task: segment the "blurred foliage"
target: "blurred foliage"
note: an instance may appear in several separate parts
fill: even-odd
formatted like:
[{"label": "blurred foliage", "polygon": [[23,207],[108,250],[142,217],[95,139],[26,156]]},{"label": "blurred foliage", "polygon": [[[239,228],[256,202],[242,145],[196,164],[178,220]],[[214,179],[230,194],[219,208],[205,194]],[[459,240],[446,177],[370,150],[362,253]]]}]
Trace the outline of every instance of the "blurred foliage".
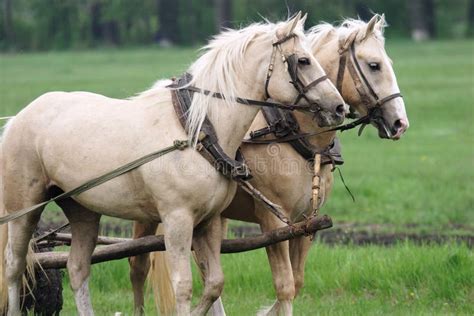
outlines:
[{"label": "blurred foliage", "polygon": [[[323,21],[339,21],[346,17],[370,18],[371,12],[386,13],[388,22],[391,26],[387,31],[389,36],[402,37],[410,36],[410,17],[407,6],[411,0],[296,0],[290,1],[272,0],[87,0],[0,0],[0,50],[37,50],[85,48],[99,46],[120,46],[143,45],[166,40],[167,44],[192,45],[203,42],[211,35],[217,32],[222,22],[216,18],[219,9],[226,5],[231,26],[236,27],[261,20],[262,16],[274,21],[283,19],[300,9],[309,13],[307,25],[313,25]],[[471,34],[469,12],[473,7],[472,0],[427,0],[432,2],[435,9],[436,36],[444,38],[461,37]]]}]

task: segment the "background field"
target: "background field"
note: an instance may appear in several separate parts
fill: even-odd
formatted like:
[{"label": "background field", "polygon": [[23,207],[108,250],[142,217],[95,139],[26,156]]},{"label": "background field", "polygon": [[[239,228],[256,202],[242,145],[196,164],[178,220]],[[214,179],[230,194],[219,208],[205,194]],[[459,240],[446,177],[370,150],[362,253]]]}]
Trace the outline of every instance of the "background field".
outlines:
[{"label": "background field", "polygon": [[[332,216],[336,226],[345,223],[354,223],[384,230],[474,234],[474,150],[472,122],[474,118],[474,41],[429,42],[420,44],[405,41],[389,42],[388,47],[406,104],[411,126],[406,135],[398,142],[377,139],[375,130],[368,128],[360,138],[351,132],[341,136],[346,163],[342,168],[346,181],[357,198],[353,204],[338,179],[332,197],[323,212]],[[330,247],[319,245],[310,252],[306,287],[295,305],[295,315],[310,315],[314,313],[357,314],[474,314],[473,251],[463,246],[418,246],[402,244],[391,248],[343,246]],[[159,78],[168,78],[185,70],[196,55],[195,49],[149,49],[142,49],[0,55],[0,115],[14,115],[36,97],[49,90],[87,90],[115,97],[126,97],[145,89]],[[224,256],[224,267],[227,272],[224,300],[229,315],[245,315],[253,313],[262,305],[269,304],[274,296],[269,270],[263,250],[250,253]],[[131,297],[126,260],[94,267],[92,286],[95,307],[99,316],[116,311],[131,312]],[[70,291],[66,286],[64,314],[75,314]],[[196,281],[196,294],[201,291]]]}]

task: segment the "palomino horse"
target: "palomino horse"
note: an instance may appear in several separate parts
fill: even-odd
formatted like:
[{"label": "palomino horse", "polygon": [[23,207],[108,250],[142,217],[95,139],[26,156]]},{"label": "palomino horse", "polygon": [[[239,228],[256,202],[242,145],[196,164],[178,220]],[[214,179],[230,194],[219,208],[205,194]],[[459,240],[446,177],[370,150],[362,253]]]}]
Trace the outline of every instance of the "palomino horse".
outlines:
[{"label": "palomino horse", "polygon": [[[310,30],[308,35],[314,55],[321,64],[333,83],[337,83],[346,102],[364,116],[375,107],[379,112],[379,119],[373,124],[378,128],[380,137],[398,140],[408,127],[408,122],[403,100],[400,96],[396,79],[390,60],[385,52],[383,32],[385,25],[384,16],[375,15],[368,23],[357,20],[345,20],[339,28],[328,24],[318,25]],[[252,184],[272,200],[283,206],[289,212],[287,216],[295,222],[303,219],[312,213],[311,193],[312,169],[308,168],[308,162],[288,144],[280,144],[276,147],[250,144],[242,144],[241,149],[254,175]],[[262,312],[268,314],[292,315],[292,301],[303,285],[305,260],[311,244],[310,237],[302,237],[286,242],[282,242],[266,248],[271,267],[277,299],[273,306]],[[284,225],[280,220],[265,210],[264,206],[239,189],[230,206],[222,213],[223,217],[261,224],[262,231],[269,231]],[[148,267],[147,257],[144,256],[131,260],[131,274],[135,295],[141,291]],[[321,205],[327,199],[332,187],[333,177],[330,164],[322,165],[320,191]],[[311,137],[309,140],[315,148],[322,150],[332,143],[336,132],[331,132]],[[324,129],[316,126],[307,115],[294,113],[303,132],[316,132]],[[166,275],[160,272],[166,271],[166,266],[153,264],[152,273],[152,281],[166,290]],[[139,237],[153,232],[154,227],[135,223],[135,237]],[[259,113],[249,129],[255,131],[267,126],[265,118]],[[220,300],[213,305],[214,315],[225,315]],[[173,305],[168,296],[161,296],[160,304],[167,306]],[[206,258],[197,252],[198,267],[205,266]],[[152,253],[152,261],[162,262],[161,253]],[[340,60],[345,53],[349,54],[341,71]],[[357,68],[353,63],[358,63],[362,72],[347,70],[351,67]],[[360,76],[365,76],[368,83],[364,84]],[[354,50],[355,60],[350,54],[350,49]],[[369,89],[374,89],[375,96],[370,94]]]},{"label": "palomino horse", "polygon": [[[251,123],[257,114],[259,107],[237,105],[236,96],[263,101],[267,92],[277,101],[288,104],[301,94],[290,84],[286,60],[290,56],[306,62],[297,64],[299,81],[309,83],[325,74],[312,55],[303,30],[304,19],[299,14],[289,21],[277,24],[255,24],[240,30],[229,30],[219,35],[206,47],[207,51],[188,69],[194,77],[190,85],[220,93],[223,98],[215,98],[211,95],[195,93],[190,109],[187,123],[188,135],[182,127],[172,105],[170,89],[158,86],[130,99],[120,100],[86,92],[51,92],[38,97],[7,124],[2,143],[3,157],[4,207],[9,214],[46,200],[61,191],[69,191],[88,180],[155,150],[169,146],[174,140],[187,138],[196,143],[202,123],[207,115],[213,124],[223,149],[229,156],[233,157]],[[214,279],[211,298],[219,296],[224,283],[219,258],[221,234],[204,227],[220,221],[219,213],[231,202],[237,185],[220,174],[192,147],[169,154],[72,198],[58,202],[71,223],[72,241],[68,267],[79,315],[93,314],[88,287],[91,256],[97,237],[101,214],[139,221],[163,223],[176,305],[176,315],[189,315],[192,287],[190,257],[193,229],[199,226],[193,242],[210,259]],[[7,260],[6,275],[8,287],[8,315],[19,315],[19,294],[21,277],[25,269],[28,244],[41,214],[42,208],[10,222],[8,228]],[[317,85],[307,86],[303,102],[309,106],[317,105],[320,122],[329,125],[341,124],[345,111],[343,100],[332,83],[327,80]],[[212,302],[204,301],[198,307],[195,313],[204,314]],[[270,59],[273,63],[271,80],[266,81]],[[273,59],[276,50],[281,58]]]}]

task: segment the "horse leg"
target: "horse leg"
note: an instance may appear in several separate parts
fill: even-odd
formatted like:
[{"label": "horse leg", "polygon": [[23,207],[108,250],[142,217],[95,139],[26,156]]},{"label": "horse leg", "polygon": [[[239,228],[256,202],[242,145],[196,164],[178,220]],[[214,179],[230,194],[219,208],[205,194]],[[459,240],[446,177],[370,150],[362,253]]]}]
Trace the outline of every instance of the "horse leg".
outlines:
[{"label": "horse leg", "polygon": [[[297,295],[303,286],[304,282],[304,270],[307,256],[311,247],[312,242],[310,237],[303,236],[290,240],[290,256],[295,284],[295,296]],[[332,166],[326,164],[321,167],[320,199],[321,203],[320,207],[322,207],[329,197],[332,190],[333,182]]]},{"label": "horse leg", "polygon": [[[134,296],[134,315],[144,315],[144,286],[150,266],[150,257],[148,253],[144,254],[132,257],[129,258],[130,272],[130,278],[132,285]],[[156,229],[158,224],[153,222],[141,223],[143,222],[134,222],[133,237],[135,239],[146,236],[155,234]]]},{"label": "horse leg", "polygon": [[[219,296],[217,300],[213,303],[211,308],[210,311],[210,315],[215,316],[224,316],[226,315],[223,304],[221,296]],[[222,240],[226,238],[227,236],[227,227],[228,221],[225,217],[221,217],[221,224]]]},{"label": "horse leg", "polygon": [[176,301],[176,315],[178,316],[190,314],[192,290],[192,277],[190,261],[191,247],[193,234],[194,222],[193,213],[186,209],[177,209],[163,215],[162,218],[164,230],[165,243],[167,251],[167,258],[169,262],[172,283]]},{"label": "horse leg", "polygon": [[[6,260],[5,276],[7,281],[8,303],[8,315],[20,315],[20,293],[22,282],[22,278],[27,265],[27,256],[31,237],[36,227],[44,207],[24,216],[12,221],[8,225],[8,239],[5,252]],[[42,180],[42,172],[40,167],[29,161],[22,163],[21,159],[27,156],[21,156],[13,162],[7,161],[2,159],[3,164],[2,169],[5,173],[1,175],[3,184],[3,201],[4,212],[11,213],[44,201],[46,197],[46,185]],[[27,166],[31,169],[22,170],[23,174],[18,175],[15,168],[19,168],[19,166]]]},{"label": "horse leg", "polygon": [[[8,315],[20,315],[20,293],[22,282],[22,277],[25,271],[27,263],[27,256],[30,240],[40,218],[41,210],[40,210],[17,219],[8,224],[8,241],[6,251],[6,276],[8,287]],[[32,203],[30,204],[24,204],[25,207],[36,203]]]},{"label": "horse leg", "polygon": [[295,284],[295,296],[297,295],[303,286],[304,282],[304,271],[306,259],[312,244],[310,237],[303,236],[290,240],[290,254],[291,262]]},{"label": "horse leg", "polygon": [[[271,268],[274,286],[276,292],[277,298],[276,302],[268,309],[260,312],[259,314],[274,315],[292,315],[292,304],[295,294],[295,290],[292,270],[289,252],[289,245],[288,241],[285,241],[266,247],[267,254]],[[267,232],[284,226],[286,225],[278,220],[275,216],[271,214],[265,209],[257,209],[256,214],[266,214],[260,220],[260,224],[263,232]]]},{"label": "horse leg", "polygon": [[205,315],[216,300],[220,297],[224,284],[224,277],[221,265],[220,256],[220,250],[222,238],[222,225],[220,215],[216,215],[199,231],[197,231],[193,238],[193,250],[194,248],[196,262],[201,272],[204,279],[204,291],[199,303],[193,311],[192,315]]},{"label": "horse leg", "polygon": [[69,257],[67,263],[67,267],[69,274],[71,287],[73,291],[78,314],[82,316],[94,314],[91,302],[88,284],[88,279],[90,274],[91,262],[91,257],[97,241],[100,219],[101,215],[91,211],[71,199],[66,199],[58,203],[68,218],[71,228],[72,239]]}]

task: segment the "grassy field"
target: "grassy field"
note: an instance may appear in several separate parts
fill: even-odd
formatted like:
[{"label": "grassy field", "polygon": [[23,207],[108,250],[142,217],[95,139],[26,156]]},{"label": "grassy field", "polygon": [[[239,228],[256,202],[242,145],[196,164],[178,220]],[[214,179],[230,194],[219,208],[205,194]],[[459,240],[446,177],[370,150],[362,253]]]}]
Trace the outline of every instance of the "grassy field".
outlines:
[{"label": "grassy field", "polygon": [[[317,245],[312,248],[306,267],[305,286],[294,304],[294,315],[384,315],[388,314],[399,315],[472,315],[474,311],[473,301],[474,297],[474,255],[471,250],[464,247],[451,245],[432,247],[428,246],[420,247],[402,243],[394,247],[358,247],[346,246],[332,247]],[[241,254],[223,255],[223,264],[226,280],[223,301],[228,315],[255,315],[259,308],[273,304],[274,295],[269,265],[260,263],[267,261],[263,250]],[[92,277],[92,290],[97,315],[112,315],[116,310],[131,315],[133,303],[130,283],[127,278],[129,265],[125,259],[103,265],[94,266]],[[64,315],[73,315],[75,311],[71,290],[65,290]],[[194,298],[198,297],[202,290],[198,274],[194,268]],[[148,315],[156,314],[150,294],[146,302]]]},{"label": "grassy field", "polygon": [[[474,230],[474,130],[472,123],[474,116],[474,41],[414,43],[388,41],[388,48],[406,104],[411,126],[400,142],[379,140],[374,129],[367,128],[361,138],[350,132],[341,136],[346,163],[342,168],[346,181],[356,196],[356,203],[351,202],[339,180],[323,213],[330,214],[336,224],[346,222],[383,225],[389,229],[401,230],[416,225],[417,230],[451,232],[455,230],[472,234]],[[473,314],[474,289],[473,252],[462,246],[417,246],[402,244],[391,248],[342,246],[330,248],[320,245],[313,248],[308,260],[306,286],[295,304],[295,315],[332,314]],[[150,49],[144,49],[0,55],[0,116],[13,115],[42,93],[52,90],[88,90],[114,97],[126,97],[145,89],[157,79],[179,75],[197,55],[194,49]],[[274,296],[269,270],[263,250],[250,253],[225,256],[226,285],[224,299],[229,315],[251,315],[262,305],[269,304]],[[115,311],[131,312],[131,295],[126,261],[94,266],[91,286],[97,315],[109,315]],[[65,315],[75,314],[71,293],[68,288],[65,292]],[[195,294],[199,293],[200,287],[196,281]],[[149,301],[150,314],[154,313]]]}]

